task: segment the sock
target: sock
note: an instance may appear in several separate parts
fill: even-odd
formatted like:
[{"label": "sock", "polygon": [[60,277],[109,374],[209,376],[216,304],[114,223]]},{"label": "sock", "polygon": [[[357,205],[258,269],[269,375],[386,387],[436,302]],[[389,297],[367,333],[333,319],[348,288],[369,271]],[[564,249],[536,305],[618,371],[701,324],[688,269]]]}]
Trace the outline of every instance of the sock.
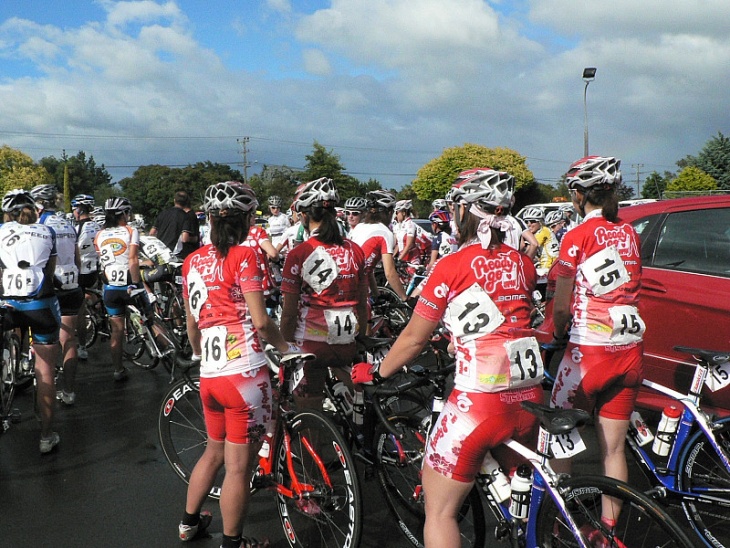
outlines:
[{"label": "sock", "polygon": [[240,534],[234,537],[223,534],[221,548],[240,548],[242,540],[242,536]]},{"label": "sock", "polygon": [[184,511],[184,515],[182,519],[182,524],[190,526],[194,526],[198,524],[200,520],[200,514],[198,513],[190,514]]}]

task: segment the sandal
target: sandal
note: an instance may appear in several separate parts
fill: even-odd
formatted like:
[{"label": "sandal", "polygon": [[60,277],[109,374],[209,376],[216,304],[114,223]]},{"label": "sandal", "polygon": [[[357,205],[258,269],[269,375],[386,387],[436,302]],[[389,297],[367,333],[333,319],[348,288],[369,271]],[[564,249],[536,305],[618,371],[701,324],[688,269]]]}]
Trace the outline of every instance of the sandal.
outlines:
[{"label": "sandal", "polygon": [[270,544],[269,540],[267,539],[260,541],[252,537],[243,537],[239,548],[269,548]]}]

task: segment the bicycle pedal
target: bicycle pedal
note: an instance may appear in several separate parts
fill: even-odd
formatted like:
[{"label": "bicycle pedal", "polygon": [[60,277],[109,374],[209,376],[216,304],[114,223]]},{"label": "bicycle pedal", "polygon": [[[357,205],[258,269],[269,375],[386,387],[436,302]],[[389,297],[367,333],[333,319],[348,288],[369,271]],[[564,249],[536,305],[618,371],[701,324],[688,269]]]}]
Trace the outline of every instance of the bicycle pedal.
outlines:
[{"label": "bicycle pedal", "polygon": [[251,480],[251,489],[264,489],[275,486],[276,484],[271,476],[267,474],[255,474]]}]

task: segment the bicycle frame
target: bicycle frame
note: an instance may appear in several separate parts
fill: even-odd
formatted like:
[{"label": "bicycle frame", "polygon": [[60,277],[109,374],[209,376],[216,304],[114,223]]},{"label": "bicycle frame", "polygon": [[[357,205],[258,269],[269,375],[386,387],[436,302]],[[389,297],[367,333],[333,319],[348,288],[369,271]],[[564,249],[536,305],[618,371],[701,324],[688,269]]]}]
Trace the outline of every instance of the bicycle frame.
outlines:
[{"label": "bicycle frame", "polygon": [[[667,464],[663,466],[658,465],[652,456],[649,446],[645,448],[639,445],[629,431],[626,438],[629,446],[639,460],[652,474],[666,491],[681,498],[698,500],[704,498],[725,502],[728,499],[715,499],[710,495],[698,495],[681,491],[677,484],[678,464],[683,453],[685,443],[692,433],[695,423],[704,434],[725,467],[730,471],[730,461],[718,444],[709,417],[699,408],[700,392],[708,373],[707,367],[701,363],[697,363],[689,394],[683,394],[658,383],[644,379],[643,385],[681,403],[684,408],[676,434],[668,456]],[[726,495],[730,495],[730,489],[719,490]]]}]

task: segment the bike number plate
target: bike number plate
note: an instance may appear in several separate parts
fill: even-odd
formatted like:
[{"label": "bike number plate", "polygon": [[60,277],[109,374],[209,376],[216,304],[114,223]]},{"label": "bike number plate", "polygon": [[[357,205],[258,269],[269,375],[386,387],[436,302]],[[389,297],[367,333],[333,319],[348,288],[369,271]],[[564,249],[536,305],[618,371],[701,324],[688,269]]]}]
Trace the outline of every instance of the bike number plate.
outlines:
[{"label": "bike number plate", "polygon": [[710,390],[714,392],[723,388],[730,384],[730,362],[714,363],[710,368],[705,383]]},{"label": "bike number plate", "polygon": [[580,435],[579,430],[575,428],[564,434],[553,435],[550,445],[553,454],[556,459],[564,459],[572,457],[580,453],[586,449],[586,445]]}]

